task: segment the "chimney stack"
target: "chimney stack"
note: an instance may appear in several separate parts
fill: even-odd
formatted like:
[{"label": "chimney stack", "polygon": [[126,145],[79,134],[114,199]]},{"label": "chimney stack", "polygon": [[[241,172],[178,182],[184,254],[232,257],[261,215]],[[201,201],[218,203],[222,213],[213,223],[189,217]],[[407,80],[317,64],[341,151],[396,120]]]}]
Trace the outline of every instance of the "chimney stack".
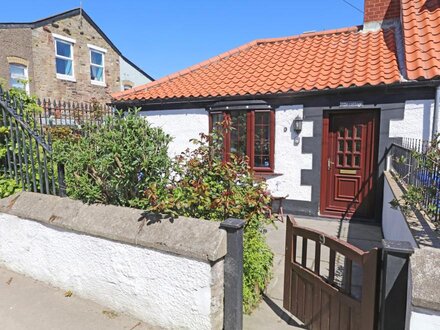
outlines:
[{"label": "chimney stack", "polygon": [[376,22],[380,22],[391,19],[396,19],[400,17],[400,0],[365,0],[364,13],[364,23]]}]

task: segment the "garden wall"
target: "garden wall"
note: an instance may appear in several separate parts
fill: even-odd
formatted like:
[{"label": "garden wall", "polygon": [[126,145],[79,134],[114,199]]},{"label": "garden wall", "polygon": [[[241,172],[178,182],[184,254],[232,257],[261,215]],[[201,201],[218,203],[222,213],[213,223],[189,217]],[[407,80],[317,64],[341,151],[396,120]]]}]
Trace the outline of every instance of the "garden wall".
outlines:
[{"label": "garden wall", "polygon": [[66,198],[23,192],[0,201],[0,265],[66,290],[72,290],[74,294],[91,300],[120,312],[126,312],[144,321],[149,325],[172,329],[221,329],[223,325],[223,309],[224,275],[223,261],[226,251],[226,233],[219,229],[218,223],[188,218],[178,218],[174,219],[144,214],[141,210],[112,206],[88,205]]},{"label": "garden wall", "polygon": [[385,240],[405,241],[409,241],[415,250],[414,254],[410,257],[411,271],[411,305],[410,330],[417,330],[440,329],[440,292],[438,289],[438,283],[440,283],[440,240],[432,225],[424,218],[423,214],[411,212],[404,214],[400,208],[394,210],[389,203],[395,198],[399,199],[403,194],[402,188],[396,181],[390,172],[385,172],[382,227]]}]

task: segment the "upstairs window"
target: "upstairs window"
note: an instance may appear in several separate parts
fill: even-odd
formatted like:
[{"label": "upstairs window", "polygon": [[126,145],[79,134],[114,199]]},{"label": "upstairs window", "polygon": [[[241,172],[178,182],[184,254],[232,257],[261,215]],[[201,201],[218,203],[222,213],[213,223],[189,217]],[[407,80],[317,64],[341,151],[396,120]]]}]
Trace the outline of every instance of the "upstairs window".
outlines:
[{"label": "upstairs window", "polygon": [[241,111],[217,112],[211,113],[211,131],[221,122],[226,119],[230,120],[231,124],[231,130],[225,133],[224,140],[222,141],[223,147],[223,160],[229,161],[231,153],[242,157],[247,156],[251,167],[257,172],[273,172],[274,168],[274,135],[275,125],[274,112],[270,110],[245,110]]},{"label": "upstairs window", "polygon": [[10,87],[25,90],[29,95],[28,73],[28,68],[24,65],[11,63],[9,66],[10,75],[9,84],[10,82]]},{"label": "upstairs window", "polygon": [[105,86],[105,54],[106,50],[96,46],[88,45],[90,52],[90,71],[91,83],[93,84]]},{"label": "upstairs window", "polygon": [[56,70],[57,78],[61,79],[70,80],[74,80],[74,67],[73,50],[74,40],[66,37],[59,36],[55,36],[55,48],[56,66]]}]

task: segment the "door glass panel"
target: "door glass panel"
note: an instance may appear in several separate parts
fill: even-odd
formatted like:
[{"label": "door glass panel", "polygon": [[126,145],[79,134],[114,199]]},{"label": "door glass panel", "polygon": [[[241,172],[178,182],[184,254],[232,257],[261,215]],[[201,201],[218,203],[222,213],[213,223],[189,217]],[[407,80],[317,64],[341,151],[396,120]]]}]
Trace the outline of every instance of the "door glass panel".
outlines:
[{"label": "door glass panel", "polygon": [[338,132],[338,137],[344,137],[345,128],[343,127],[339,127]]},{"label": "door glass panel", "polygon": [[352,127],[348,127],[347,130],[347,137],[350,138],[353,136],[353,131]]},{"label": "door glass panel", "polygon": [[361,138],[362,136],[362,127],[363,126],[359,125],[356,127],[356,138]]},{"label": "door glass panel", "polygon": [[231,127],[232,129],[230,135],[230,152],[236,154],[240,156],[246,156],[247,146],[247,111],[235,111],[230,113],[231,119]]},{"label": "door glass panel", "polygon": [[338,149],[339,152],[344,152],[344,142],[343,140],[339,140],[338,143],[339,146]]},{"label": "door glass panel", "polygon": [[354,166],[359,167],[360,165],[360,155],[355,155],[354,158]]},{"label": "door glass panel", "polygon": [[352,159],[351,155],[347,155],[349,156],[346,156],[346,165],[350,167],[352,166]]},{"label": "door glass panel", "polygon": [[344,155],[340,154],[338,156],[338,164],[339,166],[343,166],[343,156]]},{"label": "door glass panel", "polygon": [[347,152],[352,152],[353,148],[353,144],[352,141],[347,141]]},{"label": "door glass panel", "polygon": [[360,152],[361,150],[361,141],[356,141],[355,144],[355,150],[356,152]]}]

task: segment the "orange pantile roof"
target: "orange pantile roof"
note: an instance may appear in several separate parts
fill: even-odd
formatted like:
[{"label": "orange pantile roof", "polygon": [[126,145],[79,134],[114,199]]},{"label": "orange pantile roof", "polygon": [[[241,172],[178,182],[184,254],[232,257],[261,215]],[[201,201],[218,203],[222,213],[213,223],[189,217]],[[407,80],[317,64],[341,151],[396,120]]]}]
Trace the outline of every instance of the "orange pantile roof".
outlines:
[{"label": "orange pantile roof", "polygon": [[404,34],[405,56],[408,79],[414,80],[417,79],[431,79],[440,76],[440,0],[402,0],[402,22]]},{"label": "orange pantile roof", "polygon": [[117,100],[143,100],[254,95],[353,87],[358,86],[388,84],[400,81],[400,75],[397,60],[394,33],[392,29],[369,32],[361,32],[357,26],[352,28],[305,34],[298,36],[255,41],[187,69],[142,86],[112,95]]}]

